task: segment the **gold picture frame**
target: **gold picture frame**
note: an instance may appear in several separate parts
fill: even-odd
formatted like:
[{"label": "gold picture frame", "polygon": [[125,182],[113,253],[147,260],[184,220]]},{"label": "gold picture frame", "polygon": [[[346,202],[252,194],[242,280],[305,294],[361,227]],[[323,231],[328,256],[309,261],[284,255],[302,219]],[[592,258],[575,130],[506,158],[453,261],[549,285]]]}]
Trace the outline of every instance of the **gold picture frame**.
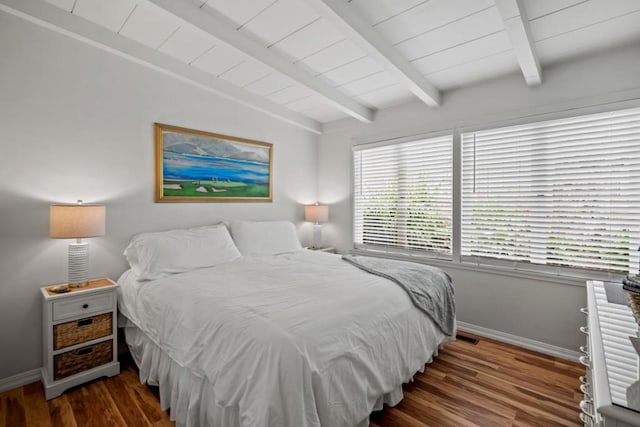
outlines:
[{"label": "gold picture frame", "polygon": [[272,202],[273,172],[273,145],[269,143],[231,136],[201,131],[158,123],[154,123],[155,155],[155,202]]}]

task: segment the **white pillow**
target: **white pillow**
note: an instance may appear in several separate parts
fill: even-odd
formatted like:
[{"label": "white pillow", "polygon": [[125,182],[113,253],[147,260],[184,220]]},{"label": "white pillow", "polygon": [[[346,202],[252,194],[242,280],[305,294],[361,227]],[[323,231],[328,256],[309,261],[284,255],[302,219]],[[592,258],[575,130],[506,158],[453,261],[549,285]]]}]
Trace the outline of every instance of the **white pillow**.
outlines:
[{"label": "white pillow", "polygon": [[219,225],[211,227],[201,227],[189,229],[181,229],[162,232],[142,233],[133,237],[124,253],[132,269],[140,281],[157,279],[172,274],[184,272],[195,269],[213,266],[234,260],[242,256],[234,244],[225,225]]},{"label": "white pillow", "polygon": [[297,251],[303,249],[298,239],[295,227],[291,222],[285,221],[231,221],[231,231],[234,242],[242,255],[247,256],[273,255],[283,253]]}]

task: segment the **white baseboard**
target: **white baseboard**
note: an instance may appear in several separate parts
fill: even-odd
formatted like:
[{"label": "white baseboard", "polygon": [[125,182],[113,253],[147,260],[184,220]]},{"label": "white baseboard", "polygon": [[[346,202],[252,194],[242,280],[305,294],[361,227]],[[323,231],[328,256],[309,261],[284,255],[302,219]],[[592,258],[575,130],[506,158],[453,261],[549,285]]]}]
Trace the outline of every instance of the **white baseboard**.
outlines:
[{"label": "white baseboard", "polygon": [[17,374],[0,380],[0,392],[2,392],[26,385],[35,382],[39,381],[41,378],[41,369],[37,368],[32,370]]},{"label": "white baseboard", "polygon": [[527,349],[564,359],[573,361],[577,361],[581,354],[577,351],[570,350],[565,348],[552,345],[542,342],[518,336],[463,322],[458,321],[457,324],[458,329],[506,343],[515,345]]}]

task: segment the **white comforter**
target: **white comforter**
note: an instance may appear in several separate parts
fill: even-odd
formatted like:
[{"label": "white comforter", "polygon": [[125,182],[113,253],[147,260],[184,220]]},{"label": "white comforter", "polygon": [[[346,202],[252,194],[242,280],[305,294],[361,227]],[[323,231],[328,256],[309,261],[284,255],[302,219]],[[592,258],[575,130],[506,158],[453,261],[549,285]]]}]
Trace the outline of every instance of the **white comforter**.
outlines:
[{"label": "white comforter", "polygon": [[292,254],[269,257],[245,258],[211,268],[196,270],[148,282],[135,282],[127,272],[121,280],[120,311],[143,331],[177,363],[211,383],[218,406],[236,408],[242,426],[310,427],[315,426],[352,426],[363,422],[383,395],[394,390],[424,366],[447,338],[426,315],[413,306],[405,291],[390,281],[364,272],[331,254],[302,251]]}]

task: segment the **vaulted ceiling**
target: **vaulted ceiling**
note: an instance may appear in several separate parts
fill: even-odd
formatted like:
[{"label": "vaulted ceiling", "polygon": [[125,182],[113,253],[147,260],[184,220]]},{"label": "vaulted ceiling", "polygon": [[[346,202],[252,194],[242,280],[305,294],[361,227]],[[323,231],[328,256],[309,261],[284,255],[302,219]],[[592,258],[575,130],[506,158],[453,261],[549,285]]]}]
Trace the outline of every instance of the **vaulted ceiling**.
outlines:
[{"label": "vaulted ceiling", "polygon": [[313,132],[321,133],[322,123],[350,116],[366,122],[374,120],[376,110],[418,99],[436,109],[442,104],[442,92],[506,74],[522,72],[523,84],[534,85],[544,84],[544,66],[576,56],[640,40],[640,0],[160,0],[0,0],[0,11],[8,12],[236,101]]}]

